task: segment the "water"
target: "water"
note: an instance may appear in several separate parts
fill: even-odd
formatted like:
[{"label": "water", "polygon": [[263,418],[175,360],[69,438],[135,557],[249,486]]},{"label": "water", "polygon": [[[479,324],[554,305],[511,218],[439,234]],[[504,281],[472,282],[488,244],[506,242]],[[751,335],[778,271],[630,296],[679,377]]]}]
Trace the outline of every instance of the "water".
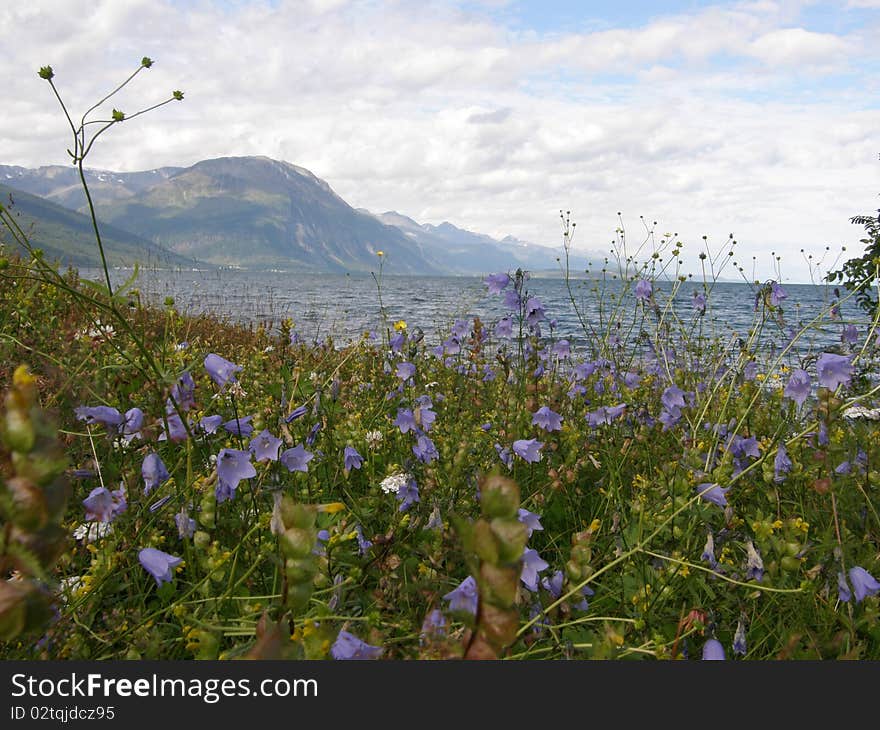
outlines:
[{"label": "water", "polygon": [[[382,329],[378,282],[369,274],[301,274],[234,270],[191,271],[143,270],[136,285],[144,299],[158,305],[171,296],[178,310],[189,314],[211,313],[235,322],[276,328],[283,319],[292,318],[297,332],[308,341],[319,341],[331,335],[338,346],[359,339],[366,331]],[[473,277],[423,276],[385,276],[381,280],[381,298],[389,323],[404,319],[410,328],[420,327],[430,343],[445,339],[454,320],[478,316],[490,326],[507,313],[499,296],[489,295],[481,278]],[[571,280],[572,295],[580,313],[579,318],[563,278],[532,278],[526,283],[529,294],[540,299],[549,320],[556,320],[554,335],[568,339],[576,347],[587,342],[581,320],[598,329],[603,315],[597,294],[601,281]],[[701,323],[705,335],[727,338],[746,337],[754,318],[756,288],[745,283],[714,283],[706,313]],[[787,299],[783,303],[786,328],[800,329],[836,301],[832,286],[786,284]],[[851,299],[840,306],[841,318],[835,321],[823,316],[823,323],[803,339],[803,347],[817,348],[839,345],[844,323],[856,323],[862,336],[866,333],[868,320]],[[693,322],[692,293],[701,287],[693,281],[682,284],[674,309],[684,323]],[[608,281],[603,296],[605,315],[622,290],[620,281]],[[765,327],[765,344],[786,339],[782,328],[775,324]],[[658,302],[664,302],[672,284],[654,284]],[[81,276],[102,281],[102,271],[84,269]],[[123,281],[130,272],[113,271],[114,285]],[[624,319],[623,334],[638,308],[628,305],[629,320]],[[632,289],[624,295],[634,301]]]}]

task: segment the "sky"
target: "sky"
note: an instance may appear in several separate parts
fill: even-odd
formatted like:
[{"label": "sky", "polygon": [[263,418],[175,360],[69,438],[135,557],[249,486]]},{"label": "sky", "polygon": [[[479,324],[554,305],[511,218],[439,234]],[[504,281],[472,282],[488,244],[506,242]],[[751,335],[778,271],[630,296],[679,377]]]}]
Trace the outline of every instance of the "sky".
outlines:
[{"label": "sky", "polygon": [[700,250],[720,251],[732,235],[737,242],[734,258],[750,278],[807,281],[861,251],[862,228],[850,223],[851,216],[874,213],[880,205],[880,0],[706,2],[701,0],[614,2],[467,0],[432,2],[401,0],[94,0],[89,3],[33,0],[0,5],[0,77],[4,82],[4,108],[0,120],[0,164],[31,166],[68,163],[69,130],[50,86],[36,75],[40,66],[52,65],[58,91],[76,118],[135,70],[145,55],[155,62],[109,103],[129,115],[182,89],[186,98],[112,128],[94,144],[86,165],[123,172],[183,165],[220,156],[264,155],[308,168],[353,206],[380,212],[395,210],[426,224],[446,222],[499,238],[508,235],[548,246],[562,243],[560,210],[571,211],[574,250],[608,251],[622,220],[630,252],[654,229],[656,241],[681,241],[685,268],[694,269]]}]

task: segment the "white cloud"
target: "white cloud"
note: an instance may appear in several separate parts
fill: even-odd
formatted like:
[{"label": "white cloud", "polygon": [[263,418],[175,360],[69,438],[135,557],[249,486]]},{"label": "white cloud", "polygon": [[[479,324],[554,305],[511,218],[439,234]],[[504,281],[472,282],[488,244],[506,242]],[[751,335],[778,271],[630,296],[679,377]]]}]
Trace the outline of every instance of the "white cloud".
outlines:
[{"label": "white cloud", "polygon": [[190,164],[210,156],[264,154],[309,168],[353,205],[380,211],[394,209],[428,223],[448,221],[496,236],[509,234],[539,242],[558,242],[558,209],[570,209],[578,224],[578,243],[604,249],[615,227],[617,210],[635,224],[640,214],[681,235],[694,249],[704,233],[719,242],[734,232],[747,259],[754,253],[769,266],[768,249],[782,251],[800,273],[799,249],[858,241],[848,217],[877,208],[880,111],[866,106],[863,88],[822,86],[823,73],[845,69],[857,79],[864,57],[878,54],[859,35],[845,36],[800,28],[797,4],[747,3],[658,19],[641,27],[552,35],[511,30],[485,17],[423,3],[299,2],[177,6],[153,0],[74,7],[69,2],[34,1],[0,8],[0,73],[8,81],[0,131],[1,164],[64,163],[68,131],[47,85],[35,76],[38,67],[52,63],[60,92],[79,113],[150,55],[156,62],[115,102],[128,113],[182,88],[186,99],[112,130],[94,149],[93,166],[126,170]]}]

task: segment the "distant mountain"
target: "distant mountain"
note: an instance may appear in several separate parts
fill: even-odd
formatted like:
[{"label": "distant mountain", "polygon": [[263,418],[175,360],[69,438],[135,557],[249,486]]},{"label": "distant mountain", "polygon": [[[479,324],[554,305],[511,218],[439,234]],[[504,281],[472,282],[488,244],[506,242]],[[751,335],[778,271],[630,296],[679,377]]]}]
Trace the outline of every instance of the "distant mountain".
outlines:
[{"label": "distant mountain", "polygon": [[[16,219],[19,226],[27,236],[32,246],[43,250],[46,259],[80,267],[96,267],[101,265],[100,258],[90,218],[50,201],[0,183],[0,199]],[[161,267],[193,267],[196,262],[165,249],[148,240],[116,227],[104,224],[100,229],[106,257],[110,266],[129,267],[136,263]],[[4,228],[0,226],[0,241],[18,251],[19,246]]]},{"label": "distant mountain", "polygon": [[[304,168],[263,157],[228,157],[202,161],[188,168],[168,167],[143,172],[123,173],[99,170],[87,170],[87,179],[100,219],[183,256],[218,265],[298,271],[375,271],[378,251],[384,252],[383,267],[390,273],[455,274],[481,274],[518,267],[559,274],[563,251],[507,237],[499,240],[445,223],[438,225],[421,224],[401,213],[389,212],[378,215],[351,207],[322,180]],[[34,169],[0,165],[0,181],[83,213],[86,202],[75,167],[47,166]],[[583,256],[571,256],[571,272],[582,272],[589,260]]]}]

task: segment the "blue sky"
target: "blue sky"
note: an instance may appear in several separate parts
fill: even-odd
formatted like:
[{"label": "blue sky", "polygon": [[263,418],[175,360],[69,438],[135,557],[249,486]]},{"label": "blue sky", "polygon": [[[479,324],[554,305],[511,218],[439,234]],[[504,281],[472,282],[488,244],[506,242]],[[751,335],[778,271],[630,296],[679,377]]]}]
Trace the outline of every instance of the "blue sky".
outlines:
[{"label": "blue sky", "polygon": [[544,245],[559,243],[559,209],[570,209],[579,226],[575,248],[606,252],[621,211],[629,232],[638,231],[641,220],[658,221],[656,234],[677,233],[693,261],[704,240],[719,246],[734,232],[742,265],[762,276],[776,275],[773,251],[783,255],[782,277],[800,282],[816,275],[800,253],[802,248],[827,266],[858,245],[860,230],[848,223],[851,216],[877,210],[880,187],[880,0],[743,0],[739,2],[594,2],[471,0],[426,3],[415,0],[98,0],[85,6],[60,0],[34,0],[0,6],[0,73],[6,81],[4,114],[0,118],[0,164],[65,164],[66,131],[57,106],[34,70],[51,63],[60,90],[74,110],[83,110],[121,80],[145,54],[157,61],[118,102],[126,112],[162,98],[172,89],[184,89],[186,100],[111,131],[93,152],[92,166],[136,171],[229,155],[265,155],[309,168],[351,204],[378,212],[394,209],[424,223],[447,221],[500,238],[509,234]]}]

